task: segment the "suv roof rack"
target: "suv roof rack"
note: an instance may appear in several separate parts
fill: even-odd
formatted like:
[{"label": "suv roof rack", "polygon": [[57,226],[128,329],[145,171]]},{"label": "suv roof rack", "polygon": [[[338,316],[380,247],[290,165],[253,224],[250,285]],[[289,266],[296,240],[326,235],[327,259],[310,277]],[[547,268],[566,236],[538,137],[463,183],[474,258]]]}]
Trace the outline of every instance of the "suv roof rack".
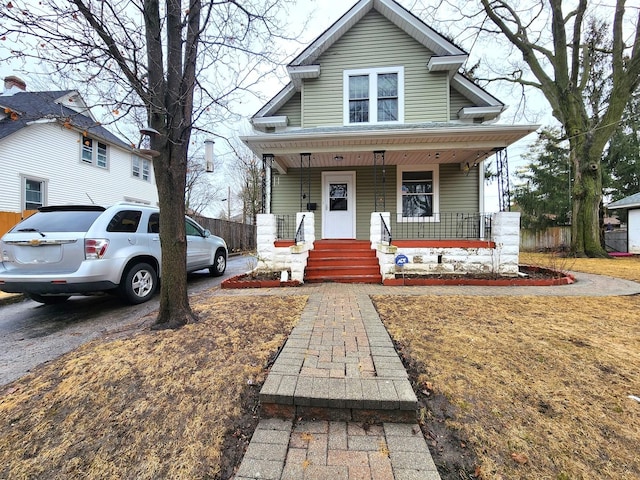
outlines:
[{"label": "suv roof rack", "polygon": [[39,207],[38,211],[44,212],[61,211],[102,211],[107,210],[103,207],[98,205],[59,205],[55,206],[47,206]]}]

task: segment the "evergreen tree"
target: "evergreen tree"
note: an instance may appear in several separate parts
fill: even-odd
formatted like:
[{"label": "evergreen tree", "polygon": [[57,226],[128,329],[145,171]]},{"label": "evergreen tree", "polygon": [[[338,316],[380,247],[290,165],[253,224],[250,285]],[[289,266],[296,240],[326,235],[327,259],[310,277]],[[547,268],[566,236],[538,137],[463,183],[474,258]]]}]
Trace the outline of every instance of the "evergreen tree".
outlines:
[{"label": "evergreen tree", "polygon": [[609,144],[604,160],[606,171],[604,182],[605,193],[611,197],[612,202],[640,192],[640,91],[627,106],[622,119]]},{"label": "evergreen tree", "polygon": [[547,128],[540,132],[537,140],[532,147],[532,151],[524,156],[529,162],[525,168],[516,174],[518,182],[514,189],[514,202],[522,213],[521,220],[523,228],[543,229],[550,226],[570,224],[571,212],[570,183],[572,179],[570,175],[571,167],[568,144],[560,140],[560,130],[551,128]]}]

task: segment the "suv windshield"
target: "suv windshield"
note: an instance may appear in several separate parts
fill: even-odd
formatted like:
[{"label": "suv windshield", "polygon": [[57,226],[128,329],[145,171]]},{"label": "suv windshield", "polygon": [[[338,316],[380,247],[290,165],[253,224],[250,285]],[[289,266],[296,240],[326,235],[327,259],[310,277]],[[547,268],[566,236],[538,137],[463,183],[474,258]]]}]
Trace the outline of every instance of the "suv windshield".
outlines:
[{"label": "suv windshield", "polygon": [[104,212],[100,211],[77,211],[54,211],[38,212],[15,226],[11,231],[12,233],[19,232],[87,232],[93,222]]}]

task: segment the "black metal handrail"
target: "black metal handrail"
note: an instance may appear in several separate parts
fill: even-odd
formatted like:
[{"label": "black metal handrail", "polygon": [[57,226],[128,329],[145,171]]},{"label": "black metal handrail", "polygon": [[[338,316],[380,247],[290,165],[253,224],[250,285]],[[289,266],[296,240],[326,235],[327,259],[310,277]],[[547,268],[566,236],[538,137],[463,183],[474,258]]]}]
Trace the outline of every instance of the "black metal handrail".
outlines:
[{"label": "black metal handrail", "polygon": [[461,239],[478,240],[487,240],[491,238],[491,214],[479,213],[465,213],[445,212],[426,217],[404,217],[399,213],[391,216],[391,229],[395,240],[413,240],[420,239],[441,240]]},{"label": "black metal handrail", "polygon": [[386,242],[391,243],[392,239],[391,231],[390,230],[382,214],[380,214],[381,226],[381,238],[382,242]]},{"label": "black metal handrail", "polygon": [[296,244],[305,242],[304,227],[304,223],[305,215],[302,215],[300,223],[296,231],[295,238],[295,242]]}]

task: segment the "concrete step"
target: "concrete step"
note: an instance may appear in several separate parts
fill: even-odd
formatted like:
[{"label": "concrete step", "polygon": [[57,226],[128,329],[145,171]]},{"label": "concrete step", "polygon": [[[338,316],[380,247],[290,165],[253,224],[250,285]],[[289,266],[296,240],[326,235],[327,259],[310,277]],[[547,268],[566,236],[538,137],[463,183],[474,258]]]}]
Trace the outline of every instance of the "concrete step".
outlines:
[{"label": "concrete step", "polygon": [[364,255],[356,257],[341,255],[333,255],[333,251],[331,256],[326,255],[322,256],[315,255],[313,256],[309,256],[307,264],[310,265],[316,265],[320,266],[325,265],[342,265],[346,266],[361,265],[379,265],[379,262],[375,254],[371,255]]},{"label": "concrete step", "polygon": [[354,240],[322,240],[314,242],[314,249],[310,251],[308,262],[305,271],[305,282],[315,283],[326,282],[351,283],[382,283],[382,278],[379,271],[379,265],[376,252],[371,249],[370,241]]},{"label": "concrete step", "polygon": [[416,417],[417,399],[407,378],[330,378],[289,375],[270,372],[260,392],[261,415],[266,418],[294,418],[342,421],[383,422],[414,422]]},{"label": "concrete step", "polygon": [[350,259],[352,258],[356,259],[365,258],[376,258],[376,252],[371,249],[328,249],[314,249],[309,251],[309,258],[346,258]]},{"label": "concrete step", "polygon": [[330,274],[309,276],[305,275],[305,282],[312,283],[321,283],[325,282],[342,283],[351,283],[374,284],[382,284],[382,278],[380,274],[376,274],[348,275],[338,275]]}]

